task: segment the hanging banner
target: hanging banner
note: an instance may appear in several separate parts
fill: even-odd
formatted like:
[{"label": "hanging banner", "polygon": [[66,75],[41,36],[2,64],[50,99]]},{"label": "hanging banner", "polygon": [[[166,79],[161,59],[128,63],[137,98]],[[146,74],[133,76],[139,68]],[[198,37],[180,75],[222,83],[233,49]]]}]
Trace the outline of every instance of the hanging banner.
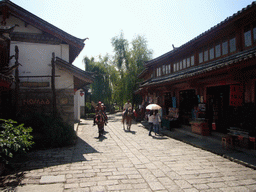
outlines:
[{"label": "hanging banner", "polygon": [[172,97],[172,104],[173,108],[176,108],[176,97]]},{"label": "hanging banner", "polygon": [[230,101],[229,105],[232,106],[237,106],[235,107],[242,106],[243,102],[243,86],[239,85],[230,85]]}]

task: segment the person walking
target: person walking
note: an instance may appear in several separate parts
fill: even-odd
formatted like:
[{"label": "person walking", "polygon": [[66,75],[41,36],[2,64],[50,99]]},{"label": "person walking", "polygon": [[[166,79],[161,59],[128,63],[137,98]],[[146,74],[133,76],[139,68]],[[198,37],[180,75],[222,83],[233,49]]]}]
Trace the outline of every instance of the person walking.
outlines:
[{"label": "person walking", "polygon": [[155,135],[159,134],[159,127],[161,120],[157,110],[155,110],[153,116],[153,126],[155,133]]},{"label": "person walking", "polygon": [[149,131],[149,136],[151,136],[151,133],[153,129],[153,111],[150,111],[149,115],[148,113],[148,122],[150,126]]}]

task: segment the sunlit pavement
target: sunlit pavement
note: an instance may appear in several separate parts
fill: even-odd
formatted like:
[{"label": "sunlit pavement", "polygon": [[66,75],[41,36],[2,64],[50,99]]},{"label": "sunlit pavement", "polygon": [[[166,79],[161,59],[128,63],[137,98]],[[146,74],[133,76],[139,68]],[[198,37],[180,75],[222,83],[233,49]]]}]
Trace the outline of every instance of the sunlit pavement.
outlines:
[{"label": "sunlit pavement", "polygon": [[77,134],[79,138],[75,147],[34,152],[29,154],[30,160],[25,164],[23,169],[25,174],[20,186],[15,189],[19,192],[24,191],[91,191],[179,191],[183,191],[187,192],[196,191],[239,191],[243,192],[248,191],[256,191],[256,170],[244,166],[212,153],[171,138],[166,136],[156,135],[148,136],[148,131],[141,123],[133,124],[130,132],[125,131],[121,123],[121,114],[109,115],[109,122],[105,129],[105,133],[103,137],[98,139],[97,127],[93,125],[93,120],[82,120],[78,128]]}]

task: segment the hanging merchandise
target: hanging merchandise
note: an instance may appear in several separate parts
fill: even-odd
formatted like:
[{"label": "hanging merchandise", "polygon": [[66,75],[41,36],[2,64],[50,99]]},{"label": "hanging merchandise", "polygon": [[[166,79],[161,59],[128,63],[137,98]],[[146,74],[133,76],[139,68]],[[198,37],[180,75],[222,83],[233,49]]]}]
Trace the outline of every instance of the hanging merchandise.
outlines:
[{"label": "hanging merchandise", "polygon": [[239,107],[237,106],[242,106],[243,102],[243,86],[239,85],[230,85],[230,106],[234,106]]},{"label": "hanging merchandise", "polygon": [[172,104],[173,108],[176,108],[176,97],[172,97]]}]

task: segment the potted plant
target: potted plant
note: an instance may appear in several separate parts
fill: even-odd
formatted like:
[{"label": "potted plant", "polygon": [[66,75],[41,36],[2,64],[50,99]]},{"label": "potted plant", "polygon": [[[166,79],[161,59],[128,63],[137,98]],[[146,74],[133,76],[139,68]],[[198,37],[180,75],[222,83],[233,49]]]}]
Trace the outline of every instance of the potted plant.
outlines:
[{"label": "potted plant", "polygon": [[206,136],[210,135],[210,131],[209,129],[207,120],[198,118],[194,119],[196,120],[190,121],[192,132],[195,133],[205,136]]}]

